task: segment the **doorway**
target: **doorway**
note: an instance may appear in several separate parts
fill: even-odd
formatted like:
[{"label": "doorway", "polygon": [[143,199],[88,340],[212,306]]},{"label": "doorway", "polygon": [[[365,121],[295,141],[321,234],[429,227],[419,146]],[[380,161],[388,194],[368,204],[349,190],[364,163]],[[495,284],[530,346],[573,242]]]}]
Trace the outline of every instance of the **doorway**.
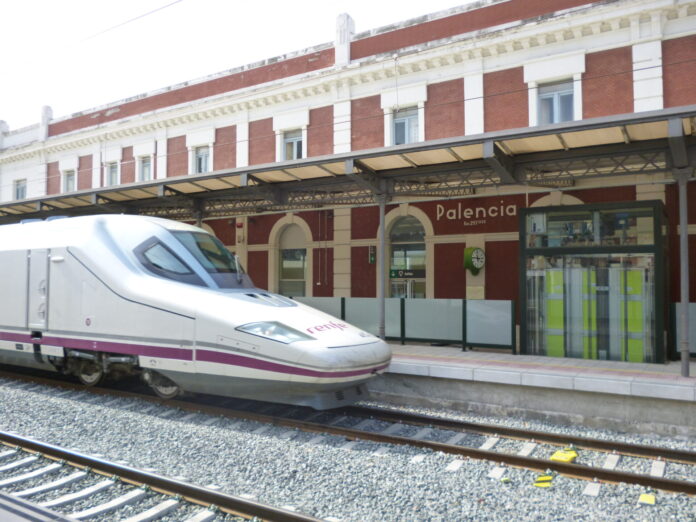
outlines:
[{"label": "doorway", "polygon": [[390,270],[389,274],[390,282],[390,297],[401,298],[425,298],[426,290],[426,262],[425,231],[419,220],[412,216],[405,216],[398,219],[394,224],[389,235],[390,245]]}]

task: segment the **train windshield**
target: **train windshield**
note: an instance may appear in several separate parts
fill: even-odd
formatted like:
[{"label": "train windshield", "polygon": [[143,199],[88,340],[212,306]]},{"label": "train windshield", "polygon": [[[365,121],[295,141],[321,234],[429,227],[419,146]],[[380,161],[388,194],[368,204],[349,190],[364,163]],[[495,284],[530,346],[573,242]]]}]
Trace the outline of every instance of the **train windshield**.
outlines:
[{"label": "train windshield", "polygon": [[211,276],[219,287],[224,288],[233,288],[238,287],[240,282],[238,278],[239,268],[235,256],[231,254],[219,240],[210,234],[204,233],[184,231],[172,231],[173,234],[200,263]]}]

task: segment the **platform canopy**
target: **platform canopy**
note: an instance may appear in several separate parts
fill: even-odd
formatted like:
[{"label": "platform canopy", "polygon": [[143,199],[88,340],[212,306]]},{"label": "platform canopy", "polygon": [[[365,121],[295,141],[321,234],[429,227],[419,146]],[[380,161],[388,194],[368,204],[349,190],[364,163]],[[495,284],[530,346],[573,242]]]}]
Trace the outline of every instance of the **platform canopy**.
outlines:
[{"label": "platform canopy", "polygon": [[591,119],[444,139],[216,171],[72,192],[0,204],[0,222],[4,223],[59,214],[71,216],[109,212],[141,214],[193,221],[209,218],[317,208],[374,204],[377,196],[388,199],[400,196],[430,199],[472,196],[479,188],[507,185],[556,188],[570,187],[579,179],[673,172],[678,168],[689,168],[691,178],[696,160],[696,104],[677,108]]}]

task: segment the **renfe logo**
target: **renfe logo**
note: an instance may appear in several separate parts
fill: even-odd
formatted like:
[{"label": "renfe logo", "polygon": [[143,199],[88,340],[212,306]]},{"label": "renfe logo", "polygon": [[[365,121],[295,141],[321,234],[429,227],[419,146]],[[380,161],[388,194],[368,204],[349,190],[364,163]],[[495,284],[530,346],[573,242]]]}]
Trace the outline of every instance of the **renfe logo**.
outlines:
[{"label": "renfe logo", "polygon": [[330,323],[322,325],[314,326],[306,329],[307,333],[312,333],[313,331],[316,333],[321,332],[332,329],[337,329],[342,330],[348,328],[348,325],[344,323],[336,323],[332,321]]}]

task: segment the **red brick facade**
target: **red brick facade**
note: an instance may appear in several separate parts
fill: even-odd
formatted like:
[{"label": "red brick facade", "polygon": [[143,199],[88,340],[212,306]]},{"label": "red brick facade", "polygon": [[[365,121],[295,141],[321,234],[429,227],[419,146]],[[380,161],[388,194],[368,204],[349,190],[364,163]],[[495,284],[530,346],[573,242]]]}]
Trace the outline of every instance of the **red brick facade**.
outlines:
[{"label": "red brick facade", "polygon": [[52,162],[47,164],[46,192],[48,196],[49,195],[59,194],[60,192],[61,176],[58,162]]},{"label": "red brick facade", "polygon": [[453,37],[462,34],[519,20],[531,19],[562,10],[591,3],[587,0],[509,0],[509,1],[435,20],[430,21],[364,38],[351,43],[351,58],[357,59],[441,39]]},{"label": "red brick facade", "polygon": [[213,158],[214,163],[213,170],[230,169],[236,167],[236,126],[228,126],[216,129],[215,134],[215,138]]},{"label": "red brick facade", "polygon": [[586,70],[582,80],[583,118],[589,118],[633,112],[633,88],[632,51],[630,47],[623,47],[617,49],[587,54],[585,58]]},{"label": "red brick facade", "polygon": [[351,101],[351,138],[352,150],[357,150],[366,149],[384,146],[384,114],[380,104],[380,96],[372,96],[365,98],[357,99]]},{"label": "red brick facade", "polygon": [[92,188],[92,168],[93,158],[91,154],[86,156],[82,156],[78,158],[77,183],[77,189],[80,190]]},{"label": "red brick facade", "polygon": [[673,107],[685,105],[696,104],[696,67],[696,35],[663,41],[662,46],[664,107]]},{"label": "red brick facade", "polygon": [[332,48],[253,68],[226,76],[166,91],[160,94],[145,97],[96,112],[91,112],[49,125],[49,137],[96,125],[172,106],[191,102],[200,99],[280,79],[321,69],[334,64],[334,49]]},{"label": "red brick facade", "polygon": [[188,150],[186,146],[186,136],[178,136],[180,137],[169,138],[167,141],[167,177],[171,177],[185,175],[188,173]]},{"label": "red brick facade", "polygon": [[121,163],[121,184],[131,183],[135,181],[135,174],[136,170],[135,166],[135,162],[133,154],[133,147],[132,146],[128,147],[124,147],[122,150]]},{"label": "red brick facade", "polygon": [[328,155],[333,153],[333,106],[319,108],[310,110],[309,115],[309,124],[307,134],[307,153],[308,157]]},{"label": "red brick facade", "polygon": [[427,140],[464,135],[464,82],[460,79],[428,85],[427,94],[427,101],[425,105],[425,139]]},{"label": "red brick facade", "polygon": [[501,71],[484,74],[484,128],[486,132],[506,129],[527,127],[529,123],[528,98],[528,91],[527,86],[524,82],[523,68],[520,67]]},{"label": "red brick facade", "polygon": [[252,165],[268,163],[273,163],[276,159],[276,140],[273,128],[273,122],[272,118],[249,122],[249,164]]}]

